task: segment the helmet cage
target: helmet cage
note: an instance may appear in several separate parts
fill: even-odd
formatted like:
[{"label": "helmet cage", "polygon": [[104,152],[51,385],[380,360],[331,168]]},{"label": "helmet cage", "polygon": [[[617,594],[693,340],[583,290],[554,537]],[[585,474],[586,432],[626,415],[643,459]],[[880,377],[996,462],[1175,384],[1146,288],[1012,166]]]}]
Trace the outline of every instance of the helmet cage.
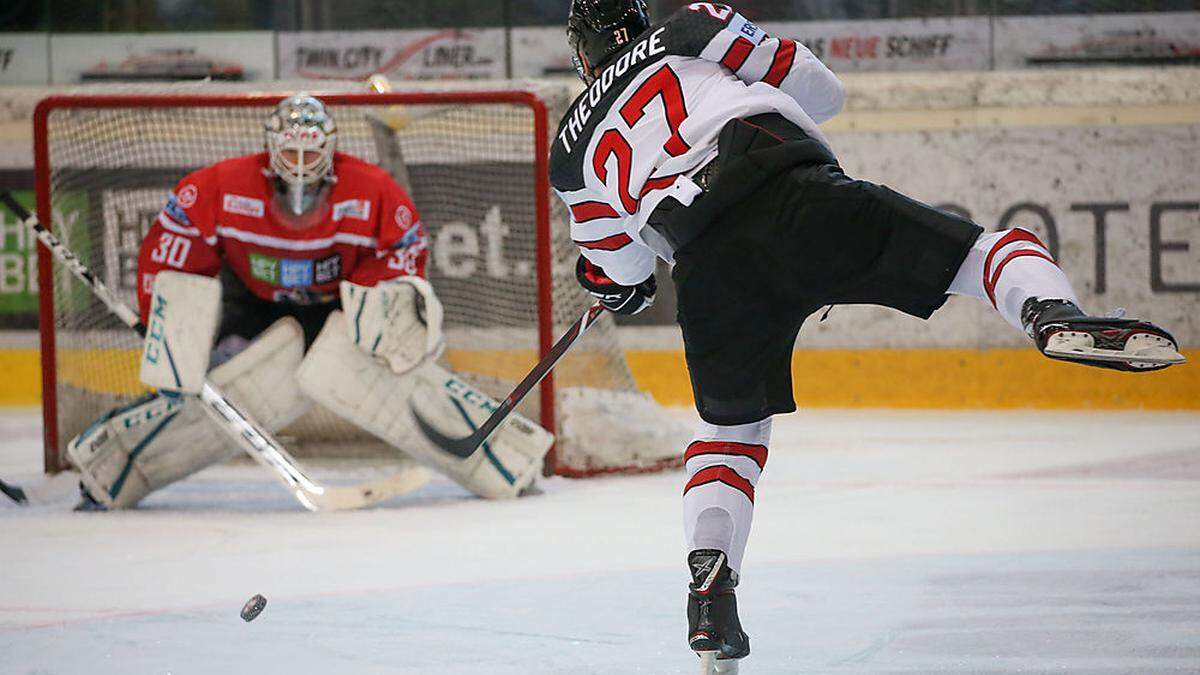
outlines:
[{"label": "helmet cage", "polygon": [[319,99],[305,95],[297,95],[282,101],[268,118],[265,131],[270,167],[287,190],[292,211],[298,215],[310,208],[332,168],[336,141],[336,126]]}]

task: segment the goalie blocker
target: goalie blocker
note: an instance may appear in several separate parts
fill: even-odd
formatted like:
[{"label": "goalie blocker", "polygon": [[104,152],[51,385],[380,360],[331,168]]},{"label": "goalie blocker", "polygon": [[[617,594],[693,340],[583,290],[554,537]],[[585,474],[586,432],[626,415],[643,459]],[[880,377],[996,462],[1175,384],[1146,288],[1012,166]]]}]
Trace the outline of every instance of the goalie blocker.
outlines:
[{"label": "goalie blocker", "polygon": [[139,378],[147,387],[198,395],[203,385],[217,331],[220,314],[221,284],[215,278],[164,270],[156,275],[143,347]]}]

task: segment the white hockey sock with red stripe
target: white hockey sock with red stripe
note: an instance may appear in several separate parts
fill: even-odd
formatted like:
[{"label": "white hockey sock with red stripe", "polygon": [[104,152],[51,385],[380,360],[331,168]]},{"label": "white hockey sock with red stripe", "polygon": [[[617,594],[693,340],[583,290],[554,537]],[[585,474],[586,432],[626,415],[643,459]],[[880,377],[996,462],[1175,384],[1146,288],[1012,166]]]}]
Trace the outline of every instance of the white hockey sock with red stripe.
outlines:
[{"label": "white hockey sock with red stripe", "polygon": [[1077,297],[1068,279],[1052,258],[1047,248],[1035,234],[1024,229],[1016,228],[1007,231],[983,234],[978,238],[948,289],[948,293],[977,297],[991,303],[1009,324],[1022,331],[1021,308],[1028,298],[1068,300],[1078,305]]},{"label": "white hockey sock with red stripe", "polygon": [[732,426],[720,426],[701,422],[693,441],[688,447],[685,457],[688,480],[684,490],[684,524],[688,550],[717,549],[726,552],[731,569],[739,570],[746,547],[753,514],[754,490],[766,461],[771,429],[771,418],[756,423]]}]

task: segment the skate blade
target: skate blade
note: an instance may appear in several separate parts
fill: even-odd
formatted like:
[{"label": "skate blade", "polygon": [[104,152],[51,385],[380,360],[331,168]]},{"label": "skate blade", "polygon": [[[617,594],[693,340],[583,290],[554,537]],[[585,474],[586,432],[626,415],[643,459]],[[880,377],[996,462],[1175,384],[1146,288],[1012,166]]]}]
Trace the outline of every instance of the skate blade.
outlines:
[{"label": "skate blade", "polygon": [[1139,333],[1130,337],[1122,351],[1095,348],[1092,336],[1084,332],[1072,331],[1062,331],[1051,336],[1044,350],[1046,355],[1071,360],[1082,359],[1111,362],[1127,363],[1134,366],[1157,366],[1183,364],[1187,359],[1178,352],[1170,341],[1163,337],[1146,333]]},{"label": "skate blade", "polygon": [[739,661],[735,659],[718,659],[718,651],[703,651],[697,653],[701,660],[701,675],[736,675],[739,671]]}]

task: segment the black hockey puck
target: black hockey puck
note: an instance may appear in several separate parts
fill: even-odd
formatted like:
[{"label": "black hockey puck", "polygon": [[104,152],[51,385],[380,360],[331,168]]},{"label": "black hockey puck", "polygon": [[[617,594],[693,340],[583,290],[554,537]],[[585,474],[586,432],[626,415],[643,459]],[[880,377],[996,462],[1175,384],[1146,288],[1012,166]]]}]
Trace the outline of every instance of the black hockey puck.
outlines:
[{"label": "black hockey puck", "polygon": [[267,603],[265,597],[260,594],[256,594],[246,602],[241,611],[241,617],[244,621],[249,622],[253,620],[260,615]]}]

